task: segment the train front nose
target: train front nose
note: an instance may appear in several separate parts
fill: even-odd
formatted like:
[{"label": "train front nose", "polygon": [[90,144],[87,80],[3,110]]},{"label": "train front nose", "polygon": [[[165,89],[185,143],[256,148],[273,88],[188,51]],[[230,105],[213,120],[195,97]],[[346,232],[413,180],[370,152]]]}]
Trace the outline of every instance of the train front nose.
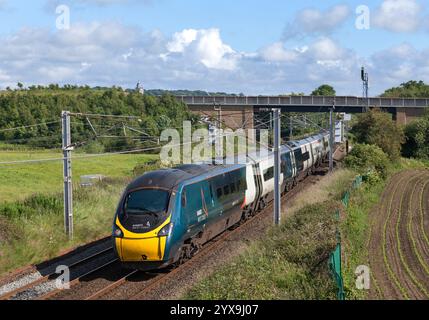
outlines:
[{"label": "train front nose", "polygon": [[167,237],[159,237],[156,235],[151,234],[141,235],[146,237],[142,238],[116,238],[115,240],[116,250],[121,261],[124,262],[133,262],[156,261],[162,261],[164,257],[166,245],[166,241]]},{"label": "train front nose", "polygon": [[119,208],[113,232],[113,236],[115,240],[114,246],[118,256],[122,262],[156,262],[163,261],[168,237],[172,229],[171,220],[171,215],[167,214],[168,210],[169,193],[164,190],[142,188],[144,189],[135,190],[127,194],[122,205]]},{"label": "train front nose", "polygon": [[167,220],[155,229],[144,233],[136,233],[129,231],[121,225],[119,219],[117,219],[115,229],[113,233],[115,250],[119,258],[123,262],[160,262],[164,260],[166,252],[167,239],[171,232],[173,226],[171,222],[171,217],[168,217]]}]

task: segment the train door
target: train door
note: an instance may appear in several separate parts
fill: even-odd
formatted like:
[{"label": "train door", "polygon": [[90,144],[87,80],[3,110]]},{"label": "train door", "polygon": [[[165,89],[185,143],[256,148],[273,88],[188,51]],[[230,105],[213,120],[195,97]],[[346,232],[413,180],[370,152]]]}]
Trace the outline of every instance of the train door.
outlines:
[{"label": "train door", "polygon": [[310,169],[311,165],[310,156],[311,158],[310,152],[308,146],[309,145],[305,145],[303,146],[302,147],[302,157],[301,159],[303,163],[303,171],[308,171],[306,170]]},{"label": "train door", "polygon": [[206,210],[209,217],[211,217],[216,214],[216,200],[214,196],[214,192],[211,180],[206,181],[208,180],[202,182],[202,187],[201,185],[203,197],[203,206],[204,204]]},{"label": "train door", "polygon": [[302,152],[301,148],[299,148],[294,150],[294,156],[296,167],[297,172],[295,173],[298,175],[302,172],[304,171],[304,165],[303,161]]},{"label": "train door", "polygon": [[190,230],[191,236],[194,236],[194,233],[198,233],[198,227],[200,223],[208,219],[208,212],[203,202],[203,190],[200,183],[194,183],[196,184],[189,185],[184,188],[184,192],[182,198],[182,205],[184,212],[184,222]]},{"label": "train door", "polygon": [[283,170],[285,180],[288,180],[292,178],[294,174],[293,169],[291,156],[291,152],[288,152],[282,155],[282,157]]}]

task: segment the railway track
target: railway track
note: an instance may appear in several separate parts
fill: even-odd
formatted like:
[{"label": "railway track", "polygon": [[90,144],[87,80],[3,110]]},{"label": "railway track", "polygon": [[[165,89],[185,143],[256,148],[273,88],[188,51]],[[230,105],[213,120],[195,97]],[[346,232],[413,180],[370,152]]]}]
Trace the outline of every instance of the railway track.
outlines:
[{"label": "railway track", "polygon": [[[19,299],[27,300],[27,295],[31,298],[36,297],[46,291],[51,291],[55,286],[55,280],[59,275],[56,271],[57,266],[66,265],[69,269],[71,277],[78,277],[87,268],[93,269],[91,264],[97,264],[98,259],[102,261],[106,259],[106,257],[113,256],[113,248],[110,246],[83,257],[66,264],[57,258],[55,263],[52,263],[52,266],[46,268],[50,271],[46,271],[42,274],[38,272],[34,272],[33,268],[27,267],[21,271],[29,274],[23,277],[23,278],[27,277],[29,280],[22,285],[18,284],[23,281],[18,278],[17,280],[3,286],[6,287],[5,292],[0,296],[0,300],[21,300]],[[8,285],[11,289],[7,290]],[[100,240],[104,241],[107,239],[102,239]]]},{"label": "railway track", "polygon": [[[263,211],[233,229],[228,230],[206,244],[196,256],[174,269],[154,272],[131,271],[123,269],[117,258],[113,258],[113,250],[111,246],[75,262],[69,265],[72,274],[70,285],[70,290],[57,289],[54,285],[58,273],[52,272],[3,295],[0,299],[47,300],[93,300],[115,298],[136,300],[145,299],[155,292],[162,286],[178,275],[192,269],[194,265],[203,263],[213,252],[221,250],[224,244],[235,235],[245,231],[250,225],[255,224],[260,220],[268,217],[272,210],[272,202]],[[317,180],[317,176],[310,176],[302,181],[292,190],[282,198],[283,202],[293,198],[309,184]],[[112,255],[112,258],[101,259],[98,263],[90,264],[103,255]],[[36,289],[41,286],[46,286],[45,291]],[[325,166],[319,170],[326,170]]]}]

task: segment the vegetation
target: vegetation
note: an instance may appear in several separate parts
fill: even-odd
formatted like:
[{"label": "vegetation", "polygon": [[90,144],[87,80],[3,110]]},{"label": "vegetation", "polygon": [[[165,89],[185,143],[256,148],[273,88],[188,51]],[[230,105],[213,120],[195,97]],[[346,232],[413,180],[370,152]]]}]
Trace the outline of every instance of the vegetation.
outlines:
[{"label": "vegetation", "polygon": [[385,91],[382,95],[382,97],[403,98],[425,98],[429,97],[429,86],[422,81],[409,81],[402,84],[398,87],[391,88]]},{"label": "vegetation", "polygon": [[369,214],[373,208],[379,201],[386,184],[386,180],[378,180],[377,182],[371,183],[366,183],[360,188],[351,193],[350,201],[342,220],[341,224],[341,228],[343,252],[343,275],[345,291],[347,300],[365,299],[365,292],[356,288],[356,280],[355,269],[359,266],[368,264],[368,249],[367,244],[370,231]]},{"label": "vegetation", "polygon": [[[61,146],[60,122],[59,124],[61,111],[65,109],[72,112],[81,113],[136,116],[141,120],[124,120],[125,124],[141,131],[145,135],[128,132],[128,135],[138,136],[138,139],[98,139],[97,152],[103,150],[107,151],[122,150],[140,145],[147,145],[151,137],[158,137],[163,129],[181,127],[184,120],[196,120],[195,116],[190,113],[185,105],[178,102],[171,94],[160,97],[145,95],[135,92],[126,92],[120,88],[92,89],[85,87],[66,86],[61,88],[57,85],[52,85],[47,88],[41,87],[31,87],[27,90],[8,91],[0,95],[0,141],[13,144],[26,144],[31,146],[49,148]],[[84,117],[75,117],[72,126],[73,142],[77,142],[81,145],[86,145],[94,140],[94,133]],[[91,119],[96,129],[100,131],[106,126],[110,126],[109,135],[123,135],[123,124],[116,119],[116,123],[109,122],[105,119]],[[48,123],[46,125],[18,130],[5,131],[4,129],[37,124],[40,123]]]},{"label": "vegetation", "polygon": [[359,143],[375,145],[381,148],[389,157],[393,161],[397,161],[401,155],[401,148],[402,144],[405,140],[403,130],[394,122],[389,114],[378,109],[374,109],[366,113],[357,116],[357,121],[353,123],[351,132],[355,138],[355,140]]},{"label": "vegetation", "polygon": [[346,166],[351,169],[366,177],[368,181],[372,183],[377,182],[387,177],[389,162],[390,162],[388,156],[384,153],[382,149],[375,145],[355,144],[353,149],[345,160]]},{"label": "vegetation", "polygon": [[425,116],[410,123],[405,127],[405,143],[402,150],[404,156],[412,158],[416,158],[429,160],[429,112],[427,112]]},{"label": "vegetation", "polygon": [[310,94],[313,96],[336,96],[336,91],[332,86],[325,84],[323,85],[322,85],[316,89]]}]

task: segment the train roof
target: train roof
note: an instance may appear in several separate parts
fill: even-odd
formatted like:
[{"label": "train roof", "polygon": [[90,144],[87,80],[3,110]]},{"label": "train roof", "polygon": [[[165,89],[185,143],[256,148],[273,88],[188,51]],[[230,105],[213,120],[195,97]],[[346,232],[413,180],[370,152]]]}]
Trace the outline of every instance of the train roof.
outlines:
[{"label": "train roof", "polygon": [[165,169],[149,172],[148,172],[134,180],[127,188],[127,191],[144,187],[148,188],[152,188],[173,189],[182,182],[194,179],[194,178],[214,172],[218,170],[236,167],[233,165],[224,165],[202,164],[190,164],[186,165],[182,165],[171,169]]}]

